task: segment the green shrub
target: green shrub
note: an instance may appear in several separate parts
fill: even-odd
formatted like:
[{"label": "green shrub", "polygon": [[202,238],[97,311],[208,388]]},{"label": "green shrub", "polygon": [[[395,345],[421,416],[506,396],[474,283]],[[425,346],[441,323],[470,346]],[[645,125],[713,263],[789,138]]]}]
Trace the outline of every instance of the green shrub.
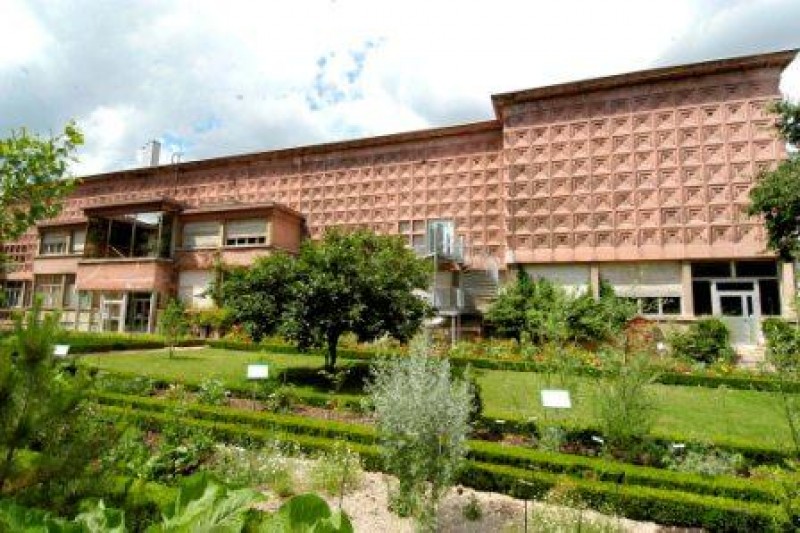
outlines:
[{"label": "green shrub", "polygon": [[707,364],[711,364],[719,361],[732,362],[736,357],[730,345],[730,333],[728,328],[721,320],[713,318],[699,320],[691,324],[685,332],[675,332],[670,335],[669,339],[674,355]]},{"label": "green shrub", "polygon": [[310,474],[311,484],[314,490],[325,492],[331,496],[352,491],[358,487],[361,481],[362,475],[361,459],[357,453],[352,452],[344,442],[340,441],[334,445],[334,450],[324,452],[319,455],[311,467]]},{"label": "green shrub", "polygon": [[800,369],[800,330],[794,325],[780,318],[771,317],[765,320],[762,327],[765,337],[767,346],[766,355],[768,362],[773,365],[776,371],[783,374],[797,374]]},{"label": "green shrub", "polygon": [[200,403],[207,405],[223,405],[227,403],[227,393],[224,384],[221,380],[214,378],[207,378],[200,383],[197,392],[197,398]]}]

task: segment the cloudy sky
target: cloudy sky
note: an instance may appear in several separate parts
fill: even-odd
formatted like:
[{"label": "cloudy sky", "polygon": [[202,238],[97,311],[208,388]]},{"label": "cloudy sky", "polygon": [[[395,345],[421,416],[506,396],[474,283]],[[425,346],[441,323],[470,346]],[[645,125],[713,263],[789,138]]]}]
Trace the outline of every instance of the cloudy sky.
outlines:
[{"label": "cloudy sky", "polygon": [[[800,47],[800,0],[588,0],[454,1],[440,0],[294,0],[281,2],[114,0],[0,0],[0,137],[21,126],[45,133],[58,130],[68,119],[76,119],[88,138],[75,172],[85,174],[136,166],[139,147],[156,137],[166,145],[161,163],[168,163],[174,151],[187,160],[491,119],[490,94],[666,65]],[[784,74],[783,91],[792,98],[800,98],[800,59]]]}]

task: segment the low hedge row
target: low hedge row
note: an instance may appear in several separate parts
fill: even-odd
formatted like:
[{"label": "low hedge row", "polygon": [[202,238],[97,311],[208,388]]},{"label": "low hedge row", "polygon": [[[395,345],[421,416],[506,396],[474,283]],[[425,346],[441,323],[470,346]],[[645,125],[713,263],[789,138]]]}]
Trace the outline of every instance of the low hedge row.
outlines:
[{"label": "low hedge row", "polygon": [[[686,527],[699,527],[714,531],[789,531],[789,520],[780,506],[763,503],[739,501],[727,498],[640,486],[631,486],[603,481],[588,480],[564,475],[523,469],[516,467],[468,461],[459,478],[461,483],[482,490],[489,490],[525,498],[540,497],[554,487],[568,485],[572,493],[590,508],[613,511],[632,519],[654,521],[662,524]],[[242,444],[279,440],[289,442],[306,451],[332,450],[338,440],[304,435],[277,434],[272,431],[215,421],[201,420],[186,417],[181,419],[182,424],[208,431],[218,437]],[[150,428],[175,421],[166,413],[134,411],[119,407],[104,406],[102,411],[112,415],[125,417]],[[351,449],[362,457],[364,467],[370,470],[381,470],[380,453],[376,445],[350,443]]]},{"label": "low hedge row", "polygon": [[[127,334],[94,334],[78,332],[62,332],[55,341],[59,344],[68,344],[70,348],[70,354],[83,354],[127,350],[161,349],[167,346],[163,338],[155,335]],[[196,346],[205,346],[206,340],[187,338],[179,340],[176,345],[181,347]]]},{"label": "low hedge row", "polygon": [[[655,382],[665,385],[698,386],[709,388],[727,387],[731,389],[773,392],[784,390],[790,393],[800,393],[800,381],[781,381],[764,377],[736,375],[715,376],[693,373],[664,372],[659,375]],[[473,368],[525,372],[552,372],[557,370],[550,365],[534,361],[520,361],[476,358],[450,357],[451,364],[462,366],[471,365]],[[256,344],[221,340],[208,341],[209,347],[242,351],[260,351],[284,354],[307,354],[323,356],[322,350],[302,352],[295,347],[287,344],[269,343]],[[339,349],[338,356],[345,359],[368,360],[378,357],[376,353],[363,350]],[[588,377],[602,377],[605,373],[602,369],[591,367],[576,367],[570,370],[572,374]]]},{"label": "low hedge row", "polygon": [[[469,457],[480,462],[530,468],[596,480],[679,490],[696,493],[728,497],[745,501],[774,502],[779,491],[774,484],[765,481],[747,480],[726,476],[710,477],[633,465],[605,459],[542,451],[476,440],[469,440]],[[181,408],[193,418],[245,425],[297,434],[345,440],[365,444],[373,444],[377,437],[373,427],[365,425],[262,412],[251,412],[221,407],[190,405]],[[162,412],[178,406],[174,402],[112,394],[101,394],[96,397],[101,404],[128,407],[135,409]]]},{"label": "low hedge row", "polygon": [[652,521],[661,524],[704,529],[717,532],[737,532],[746,531],[775,532],[791,530],[790,519],[779,505],[756,502],[744,502],[727,498],[640,486],[633,486],[607,482],[565,477],[556,474],[521,469],[516,467],[470,462],[461,474],[460,481],[464,484],[480,490],[500,492],[523,498],[540,498],[553,488],[559,486],[567,488],[571,496],[591,508],[606,511],[611,510],[630,519]]}]

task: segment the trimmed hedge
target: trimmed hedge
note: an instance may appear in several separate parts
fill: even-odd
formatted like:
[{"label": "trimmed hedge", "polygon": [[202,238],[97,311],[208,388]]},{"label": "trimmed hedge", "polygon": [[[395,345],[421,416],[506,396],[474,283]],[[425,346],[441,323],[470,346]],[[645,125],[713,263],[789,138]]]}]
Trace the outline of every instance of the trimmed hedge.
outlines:
[{"label": "trimmed hedge", "polygon": [[[64,331],[57,338],[57,343],[70,345],[70,354],[84,354],[113,351],[130,350],[160,349],[166,347],[165,339],[157,335],[139,334],[93,333]],[[178,341],[177,346],[205,346],[206,340],[188,338]]]},{"label": "trimmed hedge", "polygon": [[[774,502],[778,496],[778,490],[774,484],[764,481],[748,480],[727,476],[712,477],[628,464],[605,459],[542,451],[470,439],[468,457],[480,462],[529,468],[595,480],[679,490],[701,494],[723,496],[745,501]],[[378,435],[373,427],[365,425],[262,412],[252,412],[221,407],[191,405],[181,407],[188,415],[199,419],[240,424],[296,434],[345,440],[365,444],[374,444]],[[178,406],[176,402],[111,394],[101,394],[96,397],[103,404],[162,412]]]},{"label": "trimmed hedge", "polygon": [[[460,476],[461,483],[482,490],[489,490],[519,497],[540,497],[555,486],[568,484],[575,495],[591,508],[605,510],[610,508],[631,519],[654,521],[662,524],[689,527],[700,527],[713,531],[784,531],[788,529],[788,519],[781,507],[764,503],[744,502],[726,498],[684,492],[590,480],[508,466],[468,461]],[[200,420],[187,417],[180,419],[182,423],[243,444],[277,440],[289,442],[306,451],[333,450],[337,440],[305,435],[277,434],[271,431],[215,421]],[[150,428],[174,421],[167,413],[132,411],[118,407],[106,406],[101,409],[107,413],[129,418]],[[381,470],[380,452],[377,446],[351,442],[350,448],[362,457],[366,469]]]},{"label": "trimmed hedge", "polygon": [[569,486],[571,493],[590,508],[606,511],[610,509],[630,519],[651,521],[667,525],[704,528],[710,531],[727,532],[756,531],[763,532],[788,530],[789,520],[781,506],[762,503],[746,502],[719,497],[639,486],[634,486],[575,478],[568,478],[547,472],[540,472],[512,467],[470,462],[461,474],[460,481],[464,484],[480,490],[494,491],[529,499],[543,497],[551,488],[561,485]]}]

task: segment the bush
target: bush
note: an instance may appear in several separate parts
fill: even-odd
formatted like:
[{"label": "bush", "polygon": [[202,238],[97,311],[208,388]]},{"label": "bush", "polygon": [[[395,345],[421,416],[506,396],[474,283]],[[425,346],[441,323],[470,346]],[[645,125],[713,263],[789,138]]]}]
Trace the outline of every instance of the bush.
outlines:
[{"label": "bush", "polygon": [[669,339],[674,355],[707,364],[718,362],[734,362],[735,355],[729,341],[730,333],[728,328],[721,320],[713,318],[699,320],[690,325],[686,332],[675,332],[670,335]]},{"label": "bush", "polygon": [[765,320],[762,327],[766,340],[767,347],[766,356],[768,362],[773,365],[776,371],[782,374],[797,374],[800,369],[800,330],[794,325],[782,319],[773,317]]},{"label": "bush", "polygon": [[423,529],[434,530],[438,503],[453,482],[465,455],[471,407],[470,389],[466,380],[452,379],[448,360],[428,357],[428,345],[418,344],[409,357],[378,360],[374,368],[374,379],[367,388],[375,409],[381,453],[386,469],[398,478],[399,487],[392,497],[396,510],[413,515]]},{"label": "bush", "polygon": [[207,378],[200,383],[197,392],[197,398],[200,403],[207,405],[223,405],[227,403],[227,393],[224,384],[221,380],[214,378]]}]

